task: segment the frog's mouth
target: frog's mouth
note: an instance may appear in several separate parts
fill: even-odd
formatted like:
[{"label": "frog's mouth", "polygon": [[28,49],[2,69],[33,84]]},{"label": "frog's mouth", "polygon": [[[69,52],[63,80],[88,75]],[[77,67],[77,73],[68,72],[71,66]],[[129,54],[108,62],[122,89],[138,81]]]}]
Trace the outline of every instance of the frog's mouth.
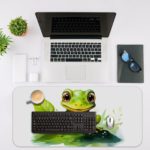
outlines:
[{"label": "frog's mouth", "polygon": [[94,107],[95,106],[88,107],[90,108],[80,109],[75,109],[70,107],[63,104],[62,103],[63,107],[64,107],[68,110],[74,112],[84,112],[88,111]]}]

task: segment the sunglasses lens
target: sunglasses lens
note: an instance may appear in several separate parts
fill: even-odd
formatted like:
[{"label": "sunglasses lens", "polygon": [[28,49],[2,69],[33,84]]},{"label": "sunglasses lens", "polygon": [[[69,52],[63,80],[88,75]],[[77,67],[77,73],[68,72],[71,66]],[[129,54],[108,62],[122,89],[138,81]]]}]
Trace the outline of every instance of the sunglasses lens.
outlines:
[{"label": "sunglasses lens", "polygon": [[124,62],[128,62],[129,60],[129,55],[125,50],[121,56],[121,58]]},{"label": "sunglasses lens", "polygon": [[132,62],[130,65],[130,69],[134,72],[139,72],[141,69],[139,65],[135,62]]}]

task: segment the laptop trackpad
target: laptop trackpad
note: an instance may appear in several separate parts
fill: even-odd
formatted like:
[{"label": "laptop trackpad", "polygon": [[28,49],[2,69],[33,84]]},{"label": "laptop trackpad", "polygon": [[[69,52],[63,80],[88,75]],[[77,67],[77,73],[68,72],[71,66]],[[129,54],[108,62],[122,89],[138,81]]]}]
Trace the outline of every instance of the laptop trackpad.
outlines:
[{"label": "laptop trackpad", "polygon": [[75,81],[84,80],[86,79],[86,66],[84,65],[66,65],[66,80],[71,80]]}]

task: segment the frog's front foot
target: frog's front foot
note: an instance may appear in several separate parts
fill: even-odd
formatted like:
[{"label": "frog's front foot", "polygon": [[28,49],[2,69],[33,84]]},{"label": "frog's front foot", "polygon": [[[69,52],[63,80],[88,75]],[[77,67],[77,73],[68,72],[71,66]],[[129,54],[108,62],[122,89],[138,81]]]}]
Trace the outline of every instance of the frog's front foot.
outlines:
[{"label": "frog's front foot", "polygon": [[[101,116],[100,115],[96,115],[96,126],[99,122],[100,124],[101,118]],[[100,127],[96,127],[96,133],[97,133],[103,130],[104,129]]]},{"label": "frog's front foot", "polygon": [[96,127],[96,133],[98,133],[102,131],[104,129],[100,127]]},{"label": "frog's front foot", "polygon": [[96,115],[96,124],[98,124],[101,120],[101,116],[100,115]]}]

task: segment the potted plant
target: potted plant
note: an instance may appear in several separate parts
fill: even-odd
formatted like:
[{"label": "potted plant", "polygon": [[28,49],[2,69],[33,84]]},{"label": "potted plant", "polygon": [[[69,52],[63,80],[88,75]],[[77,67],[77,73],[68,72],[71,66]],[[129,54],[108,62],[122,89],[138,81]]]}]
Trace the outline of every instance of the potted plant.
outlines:
[{"label": "potted plant", "polygon": [[23,36],[27,31],[27,24],[26,19],[25,21],[22,17],[18,17],[10,21],[9,25],[8,25],[10,32],[16,36]]},{"label": "potted plant", "polygon": [[4,34],[0,28],[0,55],[2,55],[7,52],[7,49],[11,42],[12,42],[10,37]]}]

